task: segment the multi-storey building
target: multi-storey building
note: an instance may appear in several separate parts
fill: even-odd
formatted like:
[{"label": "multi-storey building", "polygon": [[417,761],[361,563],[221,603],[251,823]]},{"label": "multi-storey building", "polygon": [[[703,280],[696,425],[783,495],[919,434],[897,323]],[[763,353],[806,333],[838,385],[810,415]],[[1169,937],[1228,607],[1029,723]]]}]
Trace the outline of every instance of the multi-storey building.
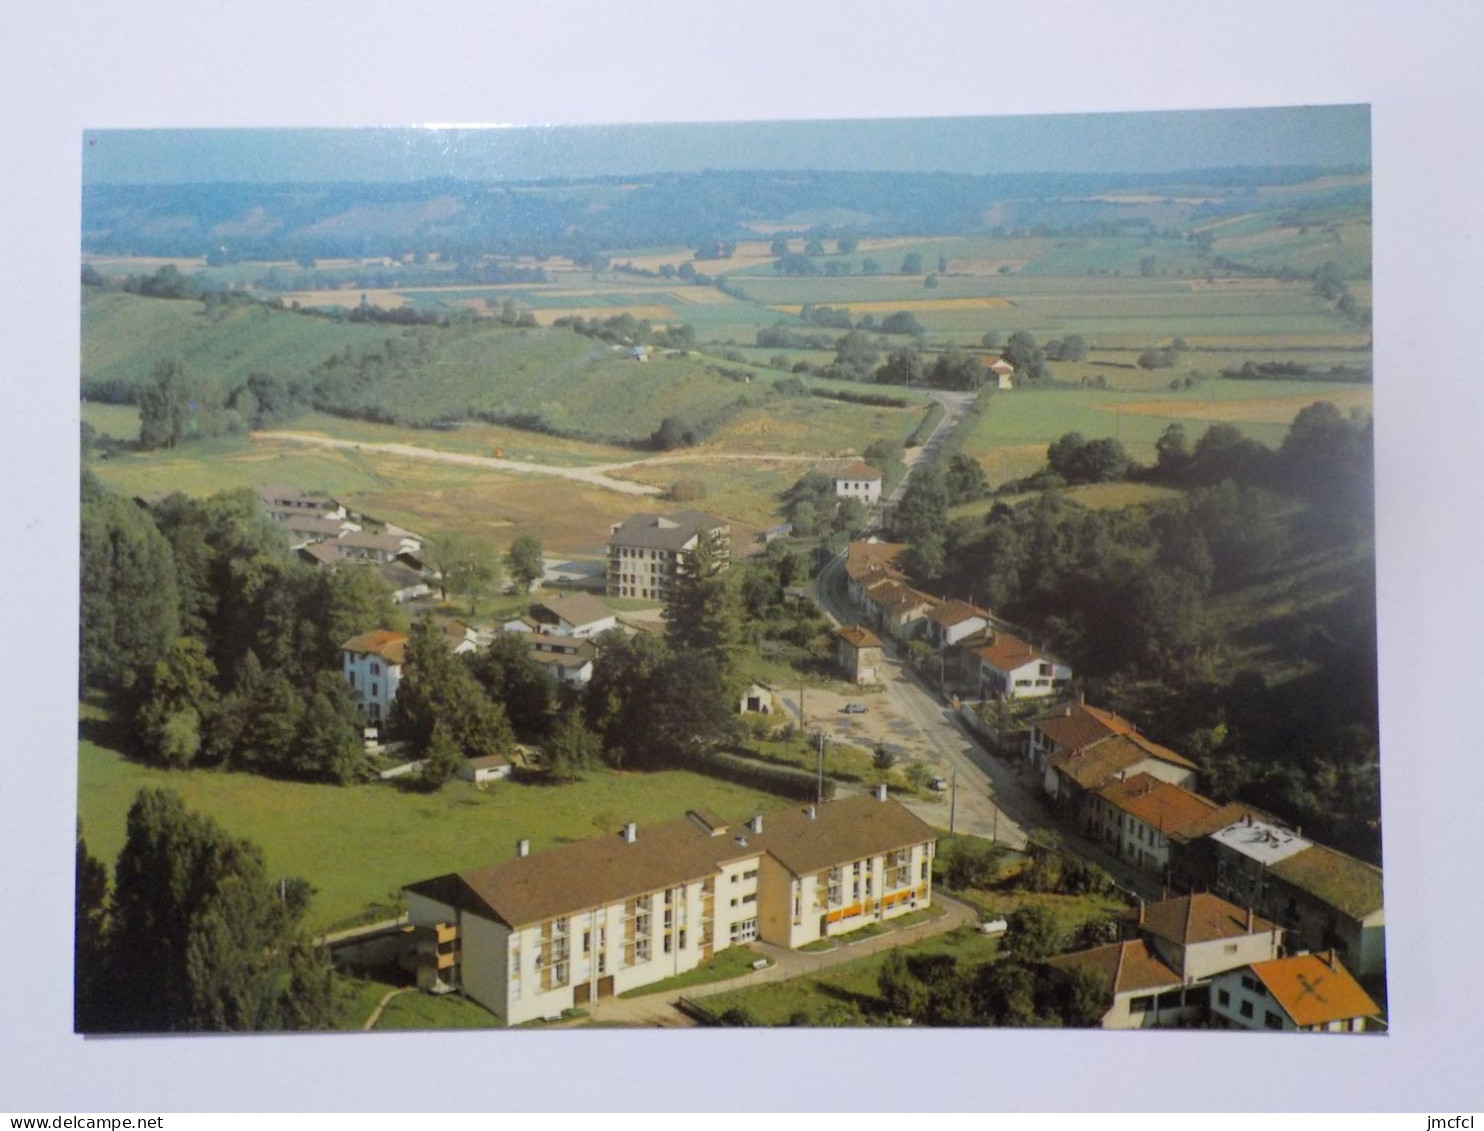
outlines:
[{"label": "multi-storey building", "polygon": [[520,842],[513,860],[423,881],[404,889],[418,950],[415,964],[419,985],[433,991],[459,990],[513,1026],[691,970],[717,951],[757,939],[792,948],[930,905],[934,831],[882,791],[876,797],[856,797],[767,814],[734,828],[708,812],[692,811],[685,819],[650,827],[625,826],[622,834],[530,854],[528,841]]},{"label": "multi-storey building", "polygon": [[352,689],[358,710],[369,720],[380,721],[388,716],[400,682],[407,638],[405,634],[386,630],[375,630],[349,639],[342,646],[342,670]]},{"label": "multi-storey building", "polygon": [[1211,1017],[1222,1027],[1277,1031],[1360,1032],[1379,1027],[1380,1009],[1341,963],[1333,951],[1294,955],[1244,966],[1214,978]]},{"label": "multi-storey building", "polygon": [[730,560],[730,526],[724,520],[695,511],[683,511],[668,515],[643,514],[634,516],[612,527],[608,547],[606,595],[656,601],[666,601],[684,564],[685,554],[697,550],[703,538],[710,538],[723,564]]}]

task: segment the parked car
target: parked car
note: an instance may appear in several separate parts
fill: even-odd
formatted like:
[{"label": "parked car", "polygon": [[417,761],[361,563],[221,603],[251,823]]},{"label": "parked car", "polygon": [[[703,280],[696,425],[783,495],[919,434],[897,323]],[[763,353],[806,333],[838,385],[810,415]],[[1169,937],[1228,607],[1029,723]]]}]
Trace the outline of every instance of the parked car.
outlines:
[{"label": "parked car", "polygon": [[858,702],[852,702],[845,705],[842,709],[844,713],[857,714],[864,713],[868,710],[865,705]]},{"label": "parked car", "polygon": [[947,790],[949,784],[947,780],[940,776],[935,776],[930,780],[929,785],[932,790],[940,792]]}]

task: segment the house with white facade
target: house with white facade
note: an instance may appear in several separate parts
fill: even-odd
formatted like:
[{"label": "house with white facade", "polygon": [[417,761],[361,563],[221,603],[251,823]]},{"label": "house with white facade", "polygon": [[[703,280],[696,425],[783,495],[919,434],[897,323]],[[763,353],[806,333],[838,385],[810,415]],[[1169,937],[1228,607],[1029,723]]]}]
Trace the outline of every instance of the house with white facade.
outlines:
[{"label": "house with white facade", "polygon": [[1170,864],[1170,835],[1191,823],[1203,819],[1218,808],[1215,802],[1147,773],[1138,773],[1110,783],[1091,796],[1088,811],[1089,834],[1111,848],[1117,856],[1152,876],[1166,878]]},{"label": "house with white facade", "polygon": [[561,686],[582,687],[591,681],[597,650],[590,640],[573,636],[538,631],[527,634],[524,638],[530,649],[530,656],[554,682]]},{"label": "house with white facade", "polygon": [[710,538],[724,564],[730,560],[730,525],[724,520],[696,511],[684,511],[666,515],[639,514],[611,527],[607,550],[606,595],[656,601],[666,600],[689,552],[696,550],[703,538]]},{"label": "house with white facade", "polygon": [[883,477],[880,471],[860,460],[835,473],[834,477],[835,493],[837,497],[857,499],[868,507],[877,503],[882,495]]},{"label": "house with white facade", "polygon": [[544,602],[534,605],[530,611],[530,618],[541,632],[574,637],[593,637],[617,626],[617,612],[596,597],[583,592],[562,592]]},{"label": "house with white facade", "polygon": [[972,649],[979,660],[979,698],[984,699],[1006,699],[1019,700],[1052,696],[1065,689],[1073,675],[1070,666],[1007,632],[990,629],[986,642]]},{"label": "house with white facade", "polygon": [[378,722],[388,717],[401,678],[407,640],[406,634],[385,630],[376,630],[350,638],[342,646],[342,672],[350,684],[359,712],[369,720]]},{"label": "house with white facade", "polygon": [[1057,754],[1075,751],[1114,734],[1131,735],[1138,732],[1134,725],[1113,712],[1087,705],[1080,701],[1068,700],[1034,716],[1028,721],[1027,758],[1037,772],[1044,772],[1048,759]]},{"label": "house with white facade", "polygon": [[528,841],[519,842],[514,859],[409,885],[404,890],[416,948],[413,963],[419,987],[435,992],[461,991],[510,1025],[548,1016],[692,970],[720,950],[757,939],[792,948],[931,905],[932,829],[882,792],[875,797],[855,797],[769,813],[734,826],[705,811],[692,811],[683,819],[653,826],[625,825],[623,833],[530,854]]},{"label": "house with white facade", "polygon": [[314,517],[324,519],[346,519],[346,509],[335,500],[322,493],[307,492],[295,487],[284,485],[264,485],[256,488],[260,506],[270,519],[282,523],[294,517]]},{"label": "house with white facade", "polygon": [[987,359],[985,363],[990,379],[994,384],[997,390],[1004,391],[1013,388],[1013,376],[1016,368],[1002,357],[992,357]]},{"label": "house with white facade", "polygon": [[1217,976],[1212,983],[1211,1016],[1222,1027],[1256,1030],[1356,1033],[1379,1027],[1380,1009],[1331,950],[1320,953],[1305,953],[1247,965]]},{"label": "house with white facade", "polygon": [[991,613],[970,603],[959,600],[948,600],[938,604],[925,613],[924,626],[927,640],[933,647],[941,649],[956,644],[975,633],[989,629],[994,620]]},{"label": "house with white facade", "polygon": [[857,685],[872,685],[882,681],[884,654],[881,640],[867,629],[857,625],[839,627],[835,632],[837,662],[847,677]]},{"label": "house with white facade", "polygon": [[1283,931],[1277,925],[1255,913],[1251,908],[1244,909],[1209,893],[1195,893],[1146,905],[1141,902],[1138,910],[1126,916],[1123,926],[1127,937],[1144,937],[1159,958],[1189,983],[1208,980],[1218,974],[1246,964],[1269,961],[1281,956]]},{"label": "house with white facade", "polygon": [[1053,973],[1067,975],[1078,972],[1091,977],[1104,994],[1109,1006],[1100,1023],[1103,1029],[1138,1029],[1174,1025],[1198,1019],[1206,1011],[1209,987],[1204,985],[1187,986],[1183,978],[1166,964],[1144,939],[1120,942],[1051,958],[1044,963]]},{"label": "house with white facade", "polygon": [[341,558],[348,561],[362,561],[381,564],[390,562],[405,554],[416,555],[421,551],[421,541],[414,536],[406,533],[388,532],[376,534],[363,531],[346,532],[333,540],[326,540],[323,544],[331,547],[338,552]]}]

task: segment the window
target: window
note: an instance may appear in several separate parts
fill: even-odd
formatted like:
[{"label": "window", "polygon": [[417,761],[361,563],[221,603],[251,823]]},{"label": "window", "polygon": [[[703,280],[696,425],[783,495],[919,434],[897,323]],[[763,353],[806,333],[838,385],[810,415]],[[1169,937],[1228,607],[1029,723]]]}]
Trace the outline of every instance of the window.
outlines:
[{"label": "window", "polygon": [[641,938],[636,940],[635,945],[635,951],[636,961],[648,961],[650,958],[650,938]]},{"label": "window", "polygon": [[1219,989],[1217,996],[1219,1005],[1225,1007],[1229,1007],[1231,1003],[1231,999],[1229,991],[1225,989]]},{"label": "window", "polygon": [[1234,943],[1226,944],[1223,948],[1223,953],[1228,955],[1237,953],[1238,949],[1238,945]]},{"label": "window", "polygon": [[590,953],[591,949],[591,931],[583,931],[582,952],[585,954]]},{"label": "window", "polygon": [[1243,1001],[1240,1005],[1239,1012],[1242,1017],[1247,1018],[1252,1018],[1254,1014],[1253,1003],[1249,1001]]},{"label": "window", "polygon": [[755,879],[758,874],[758,869],[755,868],[743,873],[741,878],[744,880]]},{"label": "window", "polygon": [[370,671],[372,675],[380,675],[380,665],[373,661],[370,665]]},{"label": "window", "polygon": [[668,932],[663,935],[663,949],[664,953],[668,954],[672,952],[672,935]]},{"label": "window", "polygon": [[371,696],[373,699],[379,697],[379,685],[373,683],[371,686]]},{"label": "window", "polygon": [[757,899],[757,895],[755,892],[749,893],[743,896],[741,902],[744,904],[756,903]]},{"label": "window", "polygon": [[1149,1012],[1153,1007],[1155,999],[1153,995],[1147,995],[1138,997],[1132,998],[1130,1002],[1130,1012],[1138,1014]]},{"label": "window", "polygon": [[1283,1028],[1283,1023],[1280,1015],[1270,1010],[1265,1011],[1264,1022],[1265,1027],[1269,1029],[1280,1030]]},{"label": "window", "polygon": [[680,949],[684,949],[686,946],[686,930],[682,927],[678,933],[678,945]]},{"label": "window", "polygon": [[1164,992],[1158,995],[1157,1005],[1160,1010],[1179,1008],[1182,1003],[1182,991],[1178,989]]}]

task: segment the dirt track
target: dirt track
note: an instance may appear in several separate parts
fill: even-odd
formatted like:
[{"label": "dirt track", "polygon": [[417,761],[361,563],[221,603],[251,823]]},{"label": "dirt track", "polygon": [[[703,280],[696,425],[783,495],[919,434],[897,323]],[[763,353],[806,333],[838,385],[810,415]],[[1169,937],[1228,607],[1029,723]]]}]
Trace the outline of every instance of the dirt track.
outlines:
[{"label": "dirt track", "polygon": [[316,434],[287,431],[262,431],[253,433],[253,437],[332,448],[377,452],[401,457],[509,472],[567,478],[629,495],[654,496],[663,493],[660,487],[610,477],[608,473],[637,467],[699,461],[743,461],[825,463],[826,457],[779,453],[731,453],[696,451],[581,467],[532,463],[390,442],[344,440]]}]

